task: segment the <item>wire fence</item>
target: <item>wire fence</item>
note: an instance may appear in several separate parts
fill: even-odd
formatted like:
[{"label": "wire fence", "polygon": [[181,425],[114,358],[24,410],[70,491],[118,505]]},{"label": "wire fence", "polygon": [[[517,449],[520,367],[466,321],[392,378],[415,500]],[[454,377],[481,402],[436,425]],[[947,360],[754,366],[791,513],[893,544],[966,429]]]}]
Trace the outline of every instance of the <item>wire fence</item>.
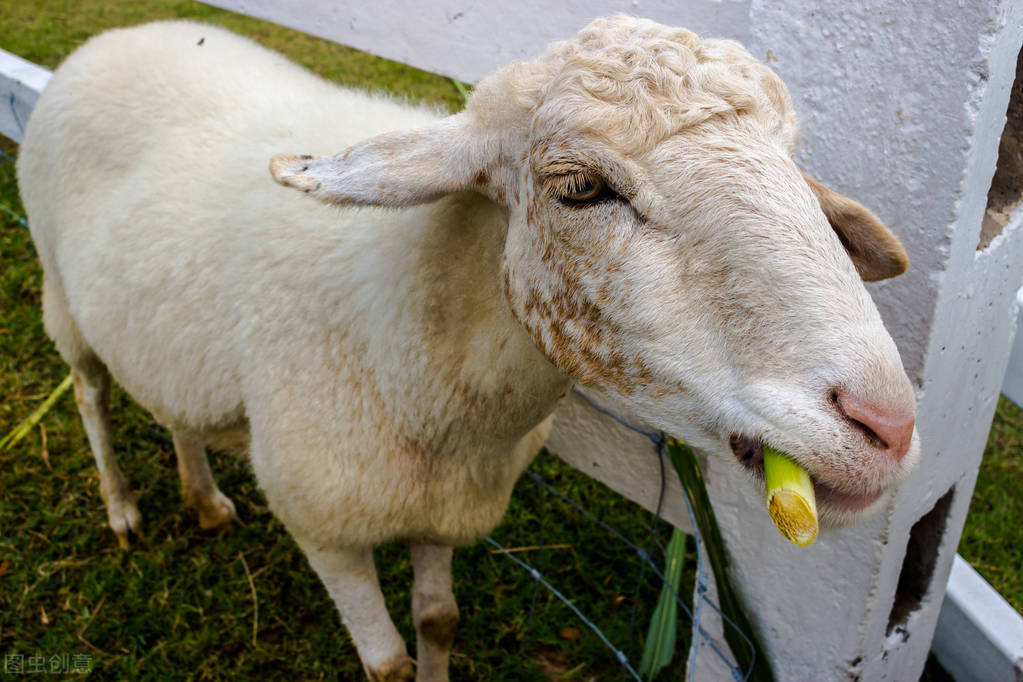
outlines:
[{"label": "wire fence", "polygon": [[[18,213],[10,207],[0,201],[0,211],[13,219],[23,227],[27,229],[28,226],[26,218]],[[13,166],[16,162],[16,160],[2,150],[0,150],[0,158],[9,163]]]},{"label": "wire fence", "polygon": [[[628,648],[634,648],[636,641],[635,619],[639,593],[644,583],[646,570],[651,571],[671,593],[672,597],[689,619],[695,636],[701,639],[729,670],[734,680],[744,682],[750,678],[755,664],[755,649],[748,635],[731,620],[707,594],[708,573],[703,555],[702,540],[688,493],[684,499],[691,522],[697,551],[696,582],[693,608],[690,609],[671,583],[650,556],[650,549],[656,544],[667,482],[665,462],[667,438],[663,432],[650,432],[639,428],[597,403],[580,391],[574,390],[575,394],[580,396],[595,410],[625,427],[647,437],[652,443],[652,451],[658,459],[660,470],[660,484],[658,502],[646,549],[639,546],[615,528],[593,515],[581,505],[553,486],[538,473],[532,469],[527,472],[538,488],[557,496],[584,516],[589,522],[597,525],[636,554],[642,563],[634,591],[633,607],[630,622]],[[616,646],[602,630],[543,575],[543,531],[541,526],[539,568],[532,566],[510,552],[490,536],[484,537],[485,541],[532,576],[538,589],[541,585],[570,609],[588,629],[594,633],[622,665],[622,679],[642,680],[623,648]],[[751,660],[746,670],[740,669],[729,655],[721,649],[703,626],[701,619],[705,605],[720,616],[725,627],[734,628],[751,651]],[[699,647],[692,646],[687,664],[689,678],[693,680]],[[535,606],[536,592],[531,603]]]},{"label": "wire fence", "polygon": [[17,103],[17,99],[13,91],[8,94],[8,106],[13,119],[18,128],[19,138],[24,136],[24,123],[18,111]]}]

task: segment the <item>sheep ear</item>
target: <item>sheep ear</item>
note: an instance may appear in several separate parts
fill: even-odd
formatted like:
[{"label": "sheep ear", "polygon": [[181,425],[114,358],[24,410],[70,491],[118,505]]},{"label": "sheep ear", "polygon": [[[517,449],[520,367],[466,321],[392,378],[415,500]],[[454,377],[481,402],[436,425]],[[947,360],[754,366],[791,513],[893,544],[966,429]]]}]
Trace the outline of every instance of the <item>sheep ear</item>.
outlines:
[{"label": "sheep ear", "polygon": [[816,195],[825,215],[847,251],[863,281],[876,281],[900,275],[908,269],[909,257],[899,240],[871,211],[859,203],[832,190],[803,173],[804,178]]},{"label": "sheep ear", "polygon": [[327,203],[342,205],[371,205],[399,207],[429,202],[451,192],[474,189],[488,194],[489,175],[486,171],[498,154],[490,152],[487,140],[472,131],[469,119],[462,113],[421,128],[385,133],[362,141],[334,155],[319,157],[278,153],[270,162],[270,172],[277,183],[303,191]]}]

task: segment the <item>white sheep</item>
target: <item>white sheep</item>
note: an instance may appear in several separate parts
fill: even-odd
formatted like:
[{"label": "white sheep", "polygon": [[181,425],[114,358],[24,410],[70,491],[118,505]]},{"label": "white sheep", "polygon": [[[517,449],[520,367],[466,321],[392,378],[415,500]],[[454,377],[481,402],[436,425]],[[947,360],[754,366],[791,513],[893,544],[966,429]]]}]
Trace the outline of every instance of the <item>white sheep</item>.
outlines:
[{"label": "white sheep", "polygon": [[[186,502],[197,509],[203,528],[230,523],[236,510],[211,477],[204,446],[247,439],[253,470],[274,512],[292,533],[337,605],[371,680],[406,680],[414,674],[406,648],[386,611],[372,560],[372,547],[395,538],[410,542],[415,572],[413,603],[419,680],[443,680],[458,613],[449,582],[452,546],[472,542],[499,523],[516,480],[546,438],[551,413],[574,382],[604,392],[664,430],[703,448],[734,455],[756,476],[762,442],[791,454],[812,472],[826,526],[860,518],[917,460],[914,395],[893,343],[860,280],[898,275],[908,264],[897,239],[864,207],[804,178],[790,158],[796,132],[793,109],[782,81],[737,44],[622,16],[596,21],[534,61],[509,65],[482,81],[462,114],[450,116],[328,84],[274,53],[218,28],[185,21],[110,31],[82,46],[58,69],[31,116],[18,164],[19,182],[44,271],[45,326],[74,373],[76,397],[96,459],[110,524],[122,541],[140,530],[141,516],[112,452],[106,402],[110,375],[172,432]],[[282,150],[329,154],[333,156],[278,155]]]}]

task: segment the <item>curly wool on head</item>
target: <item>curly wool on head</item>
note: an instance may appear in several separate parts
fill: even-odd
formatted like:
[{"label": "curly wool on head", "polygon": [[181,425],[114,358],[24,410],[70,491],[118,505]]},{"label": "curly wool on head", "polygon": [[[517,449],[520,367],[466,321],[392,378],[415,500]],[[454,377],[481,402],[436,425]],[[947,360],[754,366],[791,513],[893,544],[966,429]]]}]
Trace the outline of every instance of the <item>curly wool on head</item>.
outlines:
[{"label": "curly wool on head", "polygon": [[796,121],[789,93],[779,77],[734,40],[702,39],[689,30],[666,27],[648,20],[618,15],[593,21],[571,39],[554,43],[546,54],[533,61],[512,63],[481,82],[468,106],[492,116],[500,108],[506,117],[532,111],[528,119],[548,130],[567,129],[598,134],[619,143],[645,149],[678,132],[720,116],[749,115],[793,145],[796,137]]}]

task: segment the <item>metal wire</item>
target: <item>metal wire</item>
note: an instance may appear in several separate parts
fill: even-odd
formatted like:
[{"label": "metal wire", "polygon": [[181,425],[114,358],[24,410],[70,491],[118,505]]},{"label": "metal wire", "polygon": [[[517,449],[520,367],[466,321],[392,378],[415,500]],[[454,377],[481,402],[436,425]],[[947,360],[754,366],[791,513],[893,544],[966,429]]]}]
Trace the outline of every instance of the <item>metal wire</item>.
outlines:
[{"label": "metal wire", "polygon": [[15,123],[17,125],[20,137],[23,137],[24,131],[24,126],[20,116],[19,115],[16,106],[16,98],[13,91],[9,93],[8,102],[11,114]]},{"label": "metal wire", "polygon": [[[526,472],[537,485],[539,490],[552,493],[581,513],[586,519],[602,528],[635,552],[641,561],[641,570],[635,593],[629,632],[630,644],[634,637],[634,624],[639,591],[643,583],[645,569],[649,568],[668,588],[676,602],[690,619],[694,631],[725,664],[736,681],[745,682],[752,675],[756,652],[748,636],[706,595],[708,575],[705,566],[700,534],[688,493],[683,496],[692,525],[697,549],[697,576],[693,610],[689,609],[671,584],[650,557],[650,552],[638,546],[613,527],[595,516],[549,483],[537,472],[530,470]],[[719,615],[726,626],[732,628],[740,635],[751,651],[751,662],[745,673],[726,656],[705,631],[700,622],[703,602]],[[543,577],[541,572],[507,551],[488,535],[484,539],[533,576],[537,586],[542,585],[570,608],[577,616],[611,650],[622,665],[623,678],[640,679],[625,653],[614,646],[597,626],[591,621],[569,600]],[[654,444],[660,466],[660,491],[648,548],[655,543],[666,489],[666,475],[664,461],[667,438],[663,432],[649,432],[631,424],[579,391],[573,390],[592,407],[628,429],[646,436]],[[698,647],[693,646],[688,662],[689,676],[692,680]],[[532,599],[535,606],[536,591]],[[544,560],[542,548],[540,560]]]},{"label": "metal wire", "polygon": [[540,572],[509,552],[499,543],[489,536],[485,536],[484,540],[495,547],[505,556],[529,572],[535,580],[545,587],[576,614],[579,619],[613,652],[621,664],[627,669],[634,679],[642,681],[630,664],[625,653],[614,646],[597,626],[591,621],[566,597],[544,578]]},{"label": "metal wire", "polygon": [[[0,211],[6,214],[15,220],[20,224],[27,229],[28,225],[26,219],[8,206],[6,204],[0,203]],[[3,159],[12,163],[13,164],[16,160],[5,152],[0,149],[0,155]]]},{"label": "metal wire", "polygon": [[26,219],[18,214],[7,206],[7,205],[0,203],[0,211],[1,211],[11,217],[27,229],[28,225]]},{"label": "metal wire", "polygon": [[[699,635],[732,671],[734,675],[738,674],[737,680],[747,680],[753,669],[745,673],[738,669],[710,638],[708,633],[703,629],[693,611],[688,608],[666,577],[651,559],[648,553],[626,537],[619,531],[602,520],[595,517],[579,504],[552,486],[538,474],[532,471],[526,472],[535,482],[560,498],[581,513],[589,520],[604,529],[635,552],[642,562],[647,565],[669,590],[676,601],[690,619]],[[749,638],[714,604],[715,610],[721,614],[723,620],[737,631],[745,639],[752,652],[753,648]],[[702,555],[698,553],[698,572],[703,574],[703,582],[699,584],[704,589],[696,591],[700,594],[706,589],[706,573],[701,564]],[[703,594],[701,599],[709,604],[714,603]],[[694,521],[695,536],[699,543],[699,535]]]}]

